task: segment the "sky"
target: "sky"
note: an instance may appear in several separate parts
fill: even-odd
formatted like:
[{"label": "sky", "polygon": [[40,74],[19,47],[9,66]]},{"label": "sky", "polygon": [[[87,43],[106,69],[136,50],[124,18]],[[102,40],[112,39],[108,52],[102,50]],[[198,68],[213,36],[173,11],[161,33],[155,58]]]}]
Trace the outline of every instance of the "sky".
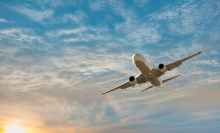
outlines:
[{"label": "sky", "polygon": [[[220,32],[220,0],[98,0],[25,0],[21,1],[11,0],[0,0],[0,133],[5,133],[6,127],[13,124],[25,128],[26,133],[110,133],[161,133],[186,133],[205,133],[209,132],[220,133]],[[200,45],[203,53],[185,62],[181,66],[163,75],[161,79],[166,79],[177,75],[181,76],[166,83],[160,88],[153,88],[143,92],[139,92],[151,85],[147,83],[124,90],[120,89],[104,95],[99,94],[99,90],[105,91],[115,87],[127,81],[130,76],[135,76],[140,73],[132,62],[132,55],[138,53],[144,56],[150,64],[156,67],[161,63],[168,64],[196,53],[200,51]]]}]

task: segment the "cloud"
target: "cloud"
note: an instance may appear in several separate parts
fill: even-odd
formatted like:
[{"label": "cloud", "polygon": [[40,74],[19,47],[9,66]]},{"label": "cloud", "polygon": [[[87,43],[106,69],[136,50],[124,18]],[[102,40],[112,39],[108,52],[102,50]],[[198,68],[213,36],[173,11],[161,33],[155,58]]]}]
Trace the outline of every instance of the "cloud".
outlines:
[{"label": "cloud", "polygon": [[86,28],[82,27],[81,28],[73,29],[70,30],[62,29],[55,31],[47,31],[45,34],[50,37],[59,37],[63,35],[75,34],[80,33],[87,30]]},{"label": "cloud", "polygon": [[[55,132],[65,131],[67,130],[81,132],[89,132],[96,131],[102,132],[108,130],[108,132],[119,132],[125,129],[133,131],[144,129],[152,130],[159,127],[163,129],[172,124],[180,125],[186,120],[180,120],[180,122],[155,122],[155,120],[169,116],[172,118],[176,116],[179,108],[176,104],[183,102],[190,96],[197,94],[198,90],[204,90],[205,85],[194,86],[199,79],[195,75],[188,82],[187,77],[178,79],[179,84],[172,82],[166,84],[161,88],[155,88],[144,93],[140,93],[139,90],[130,88],[126,91],[122,90],[118,90],[104,97],[98,93],[98,88],[108,89],[127,80],[128,77],[136,72],[131,60],[132,53],[110,54],[105,52],[100,53],[98,47],[91,48],[86,46],[77,47],[63,46],[59,48],[59,53],[63,53],[62,56],[47,56],[41,55],[32,57],[25,55],[27,57],[16,56],[5,60],[12,60],[12,64],[4,63],[4,70],[2,66],[0,76],[4,79],[0,84],[4,86],[1,90],[1,99],[4,99],[4,103],[1,108],[5,108],[0,113],[6,113],[5,118],[9,119],[12,114],[14,119],[23,118],[23,122],[27,125],[29,117],[34,119],[33,125]],[[202,72],[197,75],[204,80],[200,82],[204,84],[208,77],[203,77]],[[16,109],[20,111],[16,113],[12,111],[12,105],[17,105]],[[187,70],[179,73],[186,75],[192,71]],[[218,74],[209,73],[212,77],[217,79]],[[187,108],[187,101],[182,108],[186,108],[189,113],[191,108]],[[195,112],[200,111],[203,106],[194,109]],[[190,123],[199,122],[199,120],[193,120],[185,123]],[[16,65],[19,61],[23,67]],[[210,107],[216,106],[217,103],[213,103]],[[198,69],[191,68],[195,73]],[[140,88],[146,87],[148,85],[141,85]],[[204,97],[202,93],[198,100]],[[12,55],[18,55],[17,52],[15,51]],[[13,96],[13,99],[6,98]],[[37,60],[43,58],[41,62]],[[215,84],[220,82],[216,80]],[[60,129],[58,125],[63,126]],[[217,97],[213,97],[212,101]],[[186,112],[180,112],[184,114]],[[217,94],[217,92],[212,92]]]},{"label": "cloud", "polygon": [[30,9],[24,6],[20,6],[16,7],[13,7],[11,8],[29,17],[30,20],[38,22],[43,22],[44,19],[49,18],[54,14],[54,10],[48,9],[42,10],[42,11],[34,9]]},{"label": "cloud", "polygon": [[141,25],[140,27],[136,28],[137,29],[133,31],[128,34],[127,37],[130,40],[132,40],[137,43],[139,42],[143,42],[141,43],[145,44],[147,43],[148,44],[152,43],[151,44],[158,42],[160,39],[161,41],[161,36],[158,30],[158,27],[156,27],[149,25]]},{"label": "cloud", "polygon": [[[112,55],[104,54],[100,55],[95,53],[95,51],[93,52],[91,51],[87,48],[80,48],[76,49],[72,48],[65,48],[65,53],[68,54],[64,57],[67,62],[59,62],[63,59],[56,58],[56,59],[54,62],[58,68],[63,67],[67,70],[68,67],[70,69],[68,70],[76,71],[77,69],[77,72],[92,73],[106,72],[109,70],[113,70],[124,69],[119,67],[121,63],[113,60],[116,59],[117,55],[117,54]],[[126,58],[124,57],[128,54],[123,54],[122,53],[121,58]],[[107,64],[104,66],[101,65],[101,64]],[[67,63],[69,62],[73,62],[71,64]],[[85,54],[85,51],[87,51],[87,54]],[[119,58],[116,60],[120,60],[120,58]],[[100,68],[100,65],[103,66]],[[123,62],[121,65],[124,64]],[[55,59],[55,58],[51,58],[54,59]]]},{"label": "cloud", "polygon": [[[183,109],[185,107],[193,109],[193,108],[195,109],[199,109],[197,111],[199,112],[194,112],[198,115],[205,115],[203,116],[209,115],[214,113],[216,113],[211,111],[207,112],[209,110],[207,107],[208,105],[211,108],[216,106],[214,105],[218,104],[217,102],[219,99],[219,97],[217,96],[219,92],[219,90],[213,89],[210,91],[202,91],[187,98],[187,100],[183,101],[180,102],[182,107],[179,107]],[[202,108],[206,110],[205,112],[207,113],[198,113],[201,111],[199,110],[200,108],[202,112]]]},{"label": "cloud", "polygon": [[[56,1],[56,0],[51,2],[47,1],[37,1],[41,6],[42,4],[42,8],[37,10],[38,9],[31,9],[27,6],[16,6],[10,7],[13,9],[27,16],[32,21],[41,22],[39,23],[47,24],[45,23],[52,24],[58,24],[65,23],[69,21],[79,24],[84,19],[89,17],[84,13],[81,11],[77,11],[73,14],[69,13],[64,13],[62,17],[57,16],[59,17],[54,18],[53,15],[55,13],[55,9],[53,8],[52,7],[57,6],[63,1]],[[51,8],[47,8],[46,9],[45,4],[49,4],[48,3],[52,6]],[[50,4],[53,3],[55,4]]]},{"label": "cloud", "polygon": [[17,37],[15,34],[16,33],[20,33],[22,32],[18,29],[9,29],[5,30],[1,30],[0,33],[10,36]]},{"label": "cloud", "polygon": [[65,39],[62,41],[67,42],[74,42],[81,41],[77,38],[72,38],[70,39]]},{"label": "cloud", "polygon": [[147,0],[141,0],[137,1],[133,0],[135,4],[136,4],[140,7],[144,7],[144,5],[149,1]]},{"label": "cloud", "polygon": [[[122,1],[118,1],[112,0],[110,1],[104,1],[106,2],[100,1],[91,1],[90,4],[90,8],[92,7],[93,10],[105,10],[105,8],[101,8],[107,5],[111,8],[108,10],[112,10],[115,15],[121,17],[121,18],[118,22],[114,22],[113,24],[115,28],[114,31],[119,35],[114,37],[117,38],[112,42],[110,42],[115,44],[134,45],[138,45],[151,44],[159,41],[161,38],[159,31],[160,26],[156,25],[153,23],[144,24],[138,21],[139,19],[137,13],[131,8],[127,8],[126,3]],[[142,4],[148,2],[146,1],[141,1]]]},{"label": "cloud", "polygon": [[87,41],[99,40],[97,41],[101,40],[105,40],[103,41],[110,40],[111,40],[111,36],[104,36],[100,35],[86,34],[87,35],[79,36],[79,38],[73,38],[65,39],[62,41],[67,42],[73,42],[82,41],[89,42]]},{"label": "cloud", "polygon": [[27,29],[15,28],[11,28],[13,29],[8,29],[0,30],[0,34],[5,35],[1,37],[3,38],[1,39],[5,38],[12,37],[11,39],[15,39],[21,41],[26,41],[30,43],[34,40],[36,40],[41,43],[43,42],[43,39],[40,37],[34,34],[33,30]]},{"label": "cloud", "polygon": [[36,4],[37,3],[44,7],[45,6],[49,5],[50,7],[54,8],[58,6],[63,5],[64,1],[63,3],[63,0],[36,0]]},{"label": "cloud", "polygon": [[[112,36],[105,33],[109,30],[107,28],[103,27],[79,27],[81,28],[73,29],[61,29],[54,31],[48,31],[44,33],[49,37],[61,37],[65,35],[69,35],[69,37],[64,39],[63,38],[63,42],[70,42],[85,41],[85,42],[97,40],[111,40],[112,38]],[[70,37],[73,36],[75,37]]]},{"label": "cloud", "polygon": [[77,11],[76,14],[64,14],[63,19],[62,17],[63,22],[65,22],[69,20],[73,21],[77,23],[80,23],[83,19],[88,17],[86,14],[80,11]]},{"label": "cloud", "polygon": [[85,13],[84,13],[81,11],[76,11],[74,14],[68,13],[69,14],[65,13],[63,14],[62,17],[51,18],[50,20],[51,21],[47,23],[52,24],[59,24],[71,22],[71,23],[83,25],[81,24],[84,23],[84,20],[89,18],[88,17]]},{"label": "cloud", "polygon": [[106,111],[104,110],[102,111],[98,114],[96,116],[95,122],[100,123],[106,122],[106,121],[110,119],[106,116]]},{"label": "cloud", "polygon": [[0,19],[0,22],[8,22],[4,19]]},{"label": "cloud", "polygon": [[211,54],[215,54],[215,55],[219,53],[216,51],[212,51]]},{"label": "cloud", "polygon": [[210,35],[210,39],[216,41],[220,40],[219,38],[220,34],[219,32],[211,32]]},{"label": "cloud", "polygon": [[151,14],[146,16],[148,17],[152,20],[161,21],[165,22],[165,26],[166,24],[170,30],[172,34],[177,34],[175,33],[182,34],[201,33],[202,29],[203,29],[210,24],[214,22],[210,21],[219,15],[219,11],[214,10],[213,8],[216,8],[217,5],[213,2],[204,1],[204,3],[202,4],[195,1],[188,1],[186,2],[177,2],[176,4],[172,5],[168,5],[163,8],[156,13]]},{"label": "cloud", "polygon": [[97,0],[95,1],[88,1],[90,2],[90,6],[89,4],[91,10],[97,11],[100,10],[105,9],[105,4],[106,6],[107,2],[102,0]]},{"label": "cloud", "polygon": [[124,22],[120,23],[118,23],[114,24],[116,29],[116,30],[120,30],[122,27],[122,30],[125,30],[126,32],[126,29],[129,30],[132,28],[134,28],[136,25],[137,14],[131,9],[126,9],[126,6],[125,8],[122,2],[112,1],[110,2],[112,3],[110,3],[113,8],[114,13],[117,15],[121,16],[124,20]]},{"label": "cloud", "polygon": [[211,66],[220,67],[220,64],[218,60],[199,60],[201,61],[196,61],[193,63],[198,64],[207,65]]}]

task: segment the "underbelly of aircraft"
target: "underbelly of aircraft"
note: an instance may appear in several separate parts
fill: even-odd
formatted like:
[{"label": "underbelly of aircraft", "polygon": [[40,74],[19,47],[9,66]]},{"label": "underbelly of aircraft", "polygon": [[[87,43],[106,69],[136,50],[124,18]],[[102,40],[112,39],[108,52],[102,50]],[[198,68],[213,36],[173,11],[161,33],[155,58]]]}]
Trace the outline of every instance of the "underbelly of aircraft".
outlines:
[{"label": "underbelly of aircraft", "polygon": [[145,62],[138,60],[136,62],[135,60],[135,65],[143,74],[147,75],[152,71],[146,66]]},{"label": "underbelly of aircraft", "polygon": [[138,60],[136,62],[135,60],[135,65],[142,73],[143,74],[146,76],[145,79],[146,81],[151,83],[153,86],[157,87],[161,87],[162,83],[162,80],[161,79],[156,77],[155,75],[151,74],[152,69],[151,71],[150,69],[145,63],[145,62]]},{"label": "underbelly of aircraft", "polygon": [[150,82],[153,86],[157,87],[161,87],[162,83],[161,79],[160,78],[156,78],[151,81]]}]

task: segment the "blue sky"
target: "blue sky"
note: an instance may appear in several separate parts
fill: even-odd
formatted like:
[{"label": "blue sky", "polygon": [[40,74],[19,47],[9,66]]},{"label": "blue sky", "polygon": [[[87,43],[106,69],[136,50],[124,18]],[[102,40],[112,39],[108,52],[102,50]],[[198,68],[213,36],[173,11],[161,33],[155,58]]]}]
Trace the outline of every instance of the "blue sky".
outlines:
[{"label": "blue sky", "polygon": [[[27,129],[27,133],[67,133],[100,132],[151,133],[167,132],[172,133],[195,132],[204,133],[209,132],[216,133],[220,132],[220,107],[219,98],[220,64],[219,52],[220,48],[220,2],[216,0],[170,0],[166,1],[158,0],[77,0],[66,1],[58,0],[40,0],[26,1],[2,0],[0,4],[0,118],[0,132],[4,133],[6,127],[11,124],[19,125]],[[160,63],[167,64],[198,52],[201,45],[203,54],[183,63],[181,67],[165,74],[162,79],[170,78],[177,75],[181,76],[165,84],[160,88],[153,88],[140,94],[141,90],[149,87],[149,83],[135,86],[126,90],[118,90],[105,95],[99,94],[99,88],[103,91],[110,89],[126,81],[130,75],[136,76],[139,72],[132,63],[131,57],[135,53],[140,53],[148,60],[150,64],[156,66]]]}]

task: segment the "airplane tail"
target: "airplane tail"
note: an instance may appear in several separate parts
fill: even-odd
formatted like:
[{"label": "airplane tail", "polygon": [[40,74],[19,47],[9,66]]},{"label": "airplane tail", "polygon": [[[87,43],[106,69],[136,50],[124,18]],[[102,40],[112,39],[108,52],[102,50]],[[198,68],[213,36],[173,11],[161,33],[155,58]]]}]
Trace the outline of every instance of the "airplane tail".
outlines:
[{"label": "airplane tail", "polygon": [[[180,75],[167,79],[163,80],[162,83],[164,83],[175,78],[179,77]],[[142,92],[149,89],[154,87],[155,86],[151,86],[141,91]]]}]

